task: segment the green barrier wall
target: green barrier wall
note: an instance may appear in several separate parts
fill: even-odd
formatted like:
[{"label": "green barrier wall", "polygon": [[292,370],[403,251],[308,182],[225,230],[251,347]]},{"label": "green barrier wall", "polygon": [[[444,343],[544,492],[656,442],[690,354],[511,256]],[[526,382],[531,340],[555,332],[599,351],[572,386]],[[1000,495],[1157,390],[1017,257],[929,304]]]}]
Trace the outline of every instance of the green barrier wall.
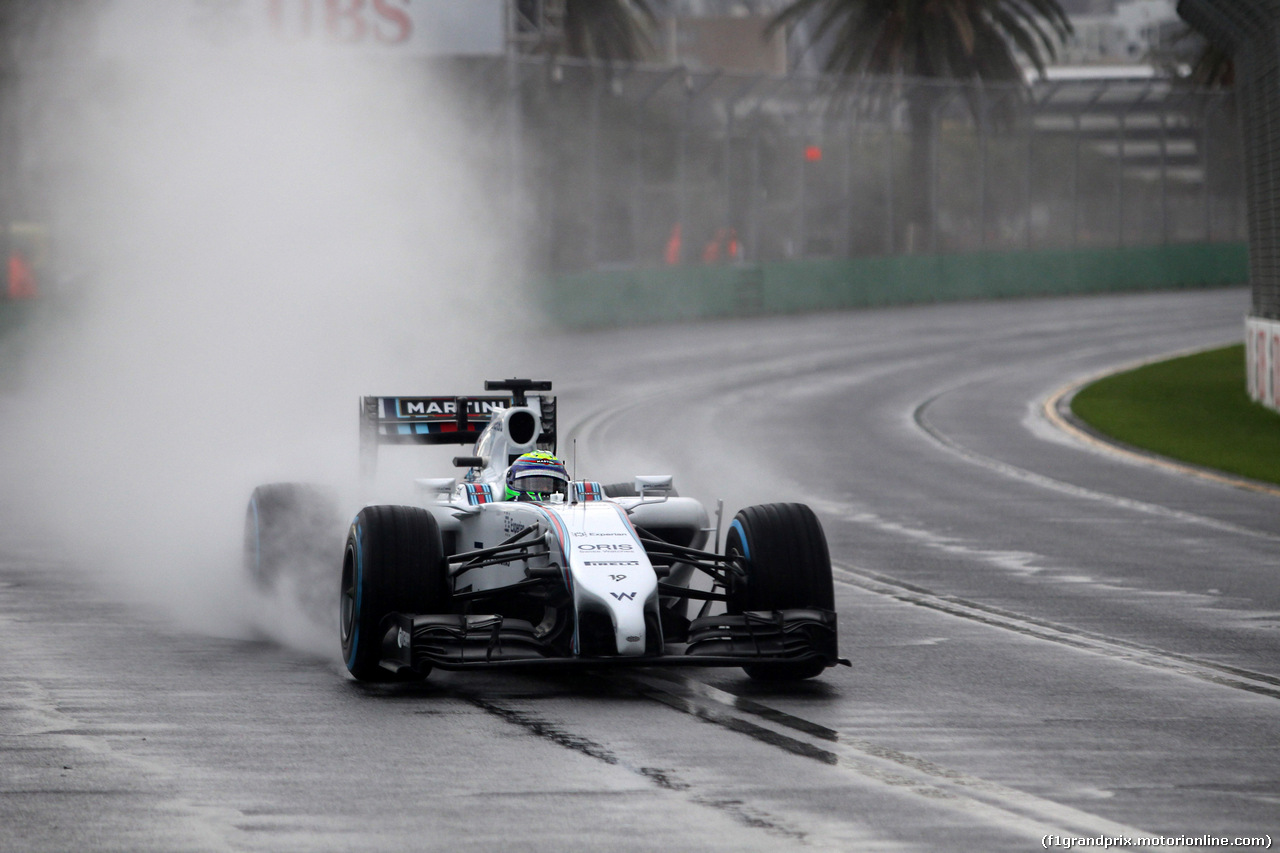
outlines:
[{"label": "green barrier wall", "polygon": [[4,337],[7,332],[20,326],[34,310],[35,304],[34,300],[12,301],[0,297],[0,337]]},{"label": "green barrier wall", "polygon": [[573,328],[626,325],[722,317],[803,312],[937,301],[1183,288],[1245,284],[1248,279],[1248,248],[1243,242],[1124,248],[926,255],[778,262],[754,265],[690,266],[583,273],[556,278],[548,283],[550,308],[556,323]]}]

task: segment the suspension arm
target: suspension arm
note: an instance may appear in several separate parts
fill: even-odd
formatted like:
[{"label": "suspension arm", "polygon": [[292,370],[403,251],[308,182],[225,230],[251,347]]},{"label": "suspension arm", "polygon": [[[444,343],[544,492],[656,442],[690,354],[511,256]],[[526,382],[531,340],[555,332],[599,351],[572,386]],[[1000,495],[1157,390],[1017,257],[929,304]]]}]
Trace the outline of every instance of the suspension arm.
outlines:
[{"label": "suspension arm", "polygon": [[538,527],[530,527],[515,534],[496,546],[464,552],[446,557],[446,562],[450,567],[449,576],[454,579],[461,574],[472,569],[519,560],[527,560],[532,556],[537,556],[549,553],[550,549],[545,541],[527,542],[520,541],[537,532]]},{"label": "suspension arm", "polygon": [[657,586],[659,595],[709,601],[728,601],[727,594],[700,590],[659,582]]}]

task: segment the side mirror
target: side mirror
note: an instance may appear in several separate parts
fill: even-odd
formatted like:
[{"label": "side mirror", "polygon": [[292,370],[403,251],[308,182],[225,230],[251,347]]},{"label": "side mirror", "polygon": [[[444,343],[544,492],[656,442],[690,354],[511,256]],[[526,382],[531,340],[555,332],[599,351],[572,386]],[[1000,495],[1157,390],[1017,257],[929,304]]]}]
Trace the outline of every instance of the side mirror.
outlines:
[{"label": "side mirror", "polygon": [[440,502],[447,502],[451,497],[457,485],[457,478],[419,478],[414,481],[416,486],[429,500],[433,499]]},{"label": "side mirror", "polygon": [[642,498],[651,494],[666,496],[673,490],[673,475],[637,475],[634,480],[634,486],[637,494]]}]

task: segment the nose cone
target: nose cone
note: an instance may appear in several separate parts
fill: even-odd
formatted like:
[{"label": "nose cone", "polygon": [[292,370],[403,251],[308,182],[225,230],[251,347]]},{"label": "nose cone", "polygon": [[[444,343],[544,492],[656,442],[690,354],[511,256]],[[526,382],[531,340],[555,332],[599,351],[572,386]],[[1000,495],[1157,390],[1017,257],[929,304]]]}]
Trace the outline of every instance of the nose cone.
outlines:
[{"label": "nose cone", "polygon": [[581,503],[556,511],[568,536],[568,559],[573,578],[575,605],[580,613],[587,610],[608,612],[614,629],[618,655],[643,656],[647,645],[645,611],[657,606],[657,577],[644,549],[622,510],[614,504],[602,501]]},{"label": "nose cone", "polygon": [[619,600],[611,610],[614,623],[618,653],[623,656],[636,656],[643,655],[646,647],[646,629],[644,615],[646,603],[637,595],[634,600],[630,599]]}]

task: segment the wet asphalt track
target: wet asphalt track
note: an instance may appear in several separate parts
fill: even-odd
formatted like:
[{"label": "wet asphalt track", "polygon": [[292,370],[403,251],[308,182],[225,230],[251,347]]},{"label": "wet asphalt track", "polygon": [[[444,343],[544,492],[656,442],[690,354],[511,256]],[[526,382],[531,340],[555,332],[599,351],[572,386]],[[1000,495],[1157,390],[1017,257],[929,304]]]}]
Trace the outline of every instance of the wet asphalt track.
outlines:
[{"label": "wet asphalt track", "polygon": [[419,687],[365,687],[346,678],[338,663],[264,643],[202,637],[151,624],[79,583],[26,540],[0,542],[0,850],[786,850],[1037,850],[1045,836],[1278,836],[1280,816],[1280,498],[1199,481],[1087,451],[1046,426],[1038,404],[1069,380],[1142,357],[1240,339],[1247,293],[1232,291],[944,306],[571,335],[555,342],[529,372],[557,380],[565,455],[576,454],[577,474],[609,482],[637,473],[674,472],[680,493],[736,507],[771,500],[808,500],[821,514],[832,546],[844,653],[854,664],[789,690],[751,683],[737,670],[642,671],[594,675],[438,674]]}]

